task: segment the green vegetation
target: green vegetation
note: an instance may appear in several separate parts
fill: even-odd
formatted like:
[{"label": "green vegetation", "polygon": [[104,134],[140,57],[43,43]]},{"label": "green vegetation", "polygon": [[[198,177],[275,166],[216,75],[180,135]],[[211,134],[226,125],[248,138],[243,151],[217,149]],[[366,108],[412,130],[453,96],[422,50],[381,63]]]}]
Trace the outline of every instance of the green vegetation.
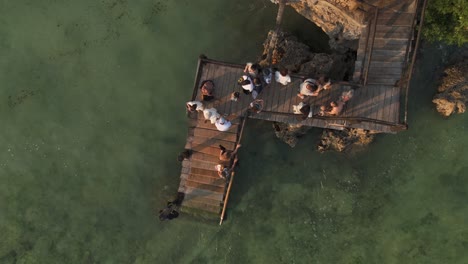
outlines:
[{"label": "green vegetation", "polygon": [[426,38],[431,41],[440,41],[460,46],[468,42],[468,3],[464,0],[432,0],[428,2],[424,24],[424,29],[423,33]]}]

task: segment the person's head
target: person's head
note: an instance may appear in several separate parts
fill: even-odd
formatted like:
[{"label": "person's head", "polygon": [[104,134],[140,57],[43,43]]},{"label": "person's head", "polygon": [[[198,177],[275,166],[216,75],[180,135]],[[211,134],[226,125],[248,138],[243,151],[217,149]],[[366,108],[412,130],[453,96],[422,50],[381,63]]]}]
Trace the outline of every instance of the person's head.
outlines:
[{"label": "person's head", "polygon": [[312,92],[315,92],[318,88],[316,85],[309,83],[306,84],[306,89]]},{"label": "person's head", "polygon": [[221,118],[217,118],[219,119],[217,120],[219,124],[224,125],[226,123],[226,119],[223,117],[219,117]]},{"label": "person's head", "polygon": [[244,75],[242,77],[238,79],[238,84],[241,85],[247,85],[251,83],[249,80],[248,76]]},{"label": "person's head", "polygon": [[334,101],[333,100],[330,104],[330,106],[335,107],[337,107],[337,103]]},{"label": "person's head", "polygon": [[231,94],[231,98],[229,98],[233,101],[237,101],[240,96],[240,93],[238,92],[234,92]]},{"label": "person's head", "polygon": [[271,73],[270,69],[266,68],[262,70],[263,75],[265,76],[269,76]]},{"label": "person's head", "polygon": [[195,112],[197,108],[197,104],[191,104],[193,105],[187,104],[187,110],[190,112]]},{"label": "person's head", "polygon": [[249,69],[249,72],[252,73],[256,73],[259,69],[259,65],[255,63],[256,64],[252,64]]},{"label": "person's head", "polygon": [[287,76],[289,72],[288,69],[284,68],[280,69],[279,73],[283,76]]},{"label": "person's head", "polygon": [[320,108],[321,111],[325,111],[326,110],[326,106],[325,105],[321,105]]}]

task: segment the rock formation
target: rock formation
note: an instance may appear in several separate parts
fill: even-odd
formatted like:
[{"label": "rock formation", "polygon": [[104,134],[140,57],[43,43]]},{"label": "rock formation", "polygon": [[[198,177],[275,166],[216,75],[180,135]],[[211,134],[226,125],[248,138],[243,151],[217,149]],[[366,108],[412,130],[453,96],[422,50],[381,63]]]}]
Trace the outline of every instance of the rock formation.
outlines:
[{"label": "rock formation", "polygon": [[350,128],[352,129],[337,130],[333,130],[325,129],[322,134],[320,142],[317,147],[318,151],[323,152],[329,150],[334,150],[340,152],[344,151],[351,146],[364,146],[369,144],[374,140],[374,135],[367,131],[362,129],[358,129]]},{"label": "rock formation", "polygon": [[[365,24],[365,19],[367,6],[362,4],[362,1],[354,0],[288,0],[287,3],[294,8],[297,12],[317,25],[330,37],[330,45],[332,49],[336,49],[342,46],[346,46],[346,41],[358,39]],[[278,0],[271,0],[275,3],[278,3]]]},{"label": "rock formation", "polygon": [[434,97],[432,102],[435,103],[438,112],[445,116],[449,116],[455,113],[464,113],[466,110],[466,106],[468,102],[468,57],[465,55],[458,58],[458,62],[446,68],[444,72],[444,75],[438,88],[438,93]]}]

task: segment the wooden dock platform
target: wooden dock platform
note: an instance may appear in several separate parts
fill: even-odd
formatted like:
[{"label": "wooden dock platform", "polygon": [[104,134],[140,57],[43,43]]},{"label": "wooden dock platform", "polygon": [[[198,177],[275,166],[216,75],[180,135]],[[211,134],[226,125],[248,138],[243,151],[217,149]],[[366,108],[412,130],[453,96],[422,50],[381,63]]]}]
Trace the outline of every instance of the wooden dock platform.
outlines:
[{"label": "wooden dock platform", "polygon": [[[317,76],[307,76],[291,75],[293,81],[285,86],[275,82],[265,86],[257,98],[263,100],[264,106],[260,113],[248,113],[249,104],[254,100],[251,95],[244,95],[237,81],[243,74],[244,65],[218,61],[200,56],[191,100],[200,100],[199,88],[203,80],[212,80],[215,85],[215,100],[204,104],[206,108],[214,107],[222,115],[226,116],[233,124],[227,132],[219,132],[213,124],[205,121],[202,113],[190,114],[187,139],[185,148],[192,151],[191,157],[182,163],[179,192],[184,194],[182,205],[182,211],[207,214],[216,218],[220,216],[222,222],[234,176],[234,173],[228,180],[218,177],[215,167],[219,162],[220,144],[232,151],[240,141],[246,118],[258,119],[330,129],[359,128],[379,133],[394,133],[407,129],[406,118],[409,82],[420,35],[415,40],[414,33],[418,25],[420,33],[427,0],[421,6],[418,0],[374,0],[374,5],[370,5],[368,23],[360,39],[352,82],[335,82],[331,89],[321,91],[319,96],[302,99],[297,96],[300,85],[305,78],[317,78]],[[339,116],[323,116],[317,115],[320,106],[338,100],[342,93],[351,89],[355,92]],[[303,120],[293,113],[293,106],[302,102],[309,104],[313,112],[313,117]],[[230,100],[232,92],[240,92],[240,98],[236,101]],[[417,17],[423,13],[419,26],[416,22]],[[405,112],[403,122],[401,116],[402,104]]]}]

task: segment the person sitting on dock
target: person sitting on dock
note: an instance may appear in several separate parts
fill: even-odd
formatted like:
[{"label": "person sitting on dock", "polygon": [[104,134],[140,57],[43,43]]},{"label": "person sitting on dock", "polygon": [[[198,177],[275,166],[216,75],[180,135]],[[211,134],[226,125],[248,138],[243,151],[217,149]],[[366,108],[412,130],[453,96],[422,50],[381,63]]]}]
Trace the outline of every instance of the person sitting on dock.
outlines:
[{"label": "person sitting on dock", "polygon": [[200,88],[201,93],[200,93],[202,102],[203,101],[209,101],[213,99],[214,99],[214,90],[215,86],[213,81],[211,80],[206,80],[202,82]]},{"label": "person sitting on dock", "polygon": [[243,90],[244,94],[251,94],[254,89],[254,85],[252,79],[248,76],[247,75],[243,75],[238,81],[238,84],[241,85]]},{"label": "person sitting on dock", "polygon": [[300,117],[301,120],[304,120],[309,117],[312,117],[312,110],[309,104],[308,104],[301,102],[297,105],[293,105],[293,113],[298,115],[302,115]]},{"label": "person sitting on dock", "polygon": [[219,146],[220,150],[219,159],[221,161],[231,161],[237,154],[238,149],[241,147],[241,144],[237,144],[235,149],[232,151],[227,150],[224,146],[220,145]]},{"label": "person sitting on dock", "polygon": [[204,109],[203,112],[204,117],[206,121],[205,122],[208,120],[210,120],[211,124],[215,124],[217,119],[221,116],[220,115],[217,111],[218,110],[214,108],[210,108],[208,109]]},{"label": "person sitting on dock", "polygon": [[259,99],[257,99],[255,100],[249,104],[249,106],[248,111],[251,112],[256,113],[260,113],[262,111],[263,107],[263,100]]},{"label": "person sitting on dock", "polygon": [[221,117],[216,120],[215,125],[219,132],[220,131],[228,131],[232,124],[231,123],[231,122],[223,117]]},{"label": "person sitting on dock", "polygon": [[235,167],[238,162],[238,160],[237,156],[236,156],[230,168],[222,164],[219,164],[215,166],[215,168],[217,172],[219,177],[228,180],[231,175],[231,174]]},{"label": "person sitting on dock", "polygon": [[257,63],[254,63],[248,62],[245,67],[244,69],[244,73],[246,73],[250,75],[253,78],[257,77],[259,75],[260,67]]},{"label": "person sitting on dock", "polygon": [[190,101],[186,103],[186,105],[187,111],[192,112],[199,111],[203,111],[204,109],[204,108],[203,104],[199,101]]},{"label": "person sitting on dock", "polygon": [[275,74],[275,80],[283,85],[287,85],[291,82],[291,78],[288,73],[289,73],[287,69],[284,68],[279,71],[276,71]]},{"label": "person sitting on dock", "polygon": [[306,79],[300,86],[300,91],[298,95],[296,95],[302,99],[304,99],[305,96],[318,96],[321,90],[323,90],[319,87],[319,83],[314,79],[308,78],[310,79]]},{"label": "person sitting on dock", "polygon": [[336,116],[340,114],[343,109],[345,103],[341,100],[337,101],[338,102],[332,101],[330,104],[330,105],[332,108],[330,111],[326,112],[327,115]]}]

